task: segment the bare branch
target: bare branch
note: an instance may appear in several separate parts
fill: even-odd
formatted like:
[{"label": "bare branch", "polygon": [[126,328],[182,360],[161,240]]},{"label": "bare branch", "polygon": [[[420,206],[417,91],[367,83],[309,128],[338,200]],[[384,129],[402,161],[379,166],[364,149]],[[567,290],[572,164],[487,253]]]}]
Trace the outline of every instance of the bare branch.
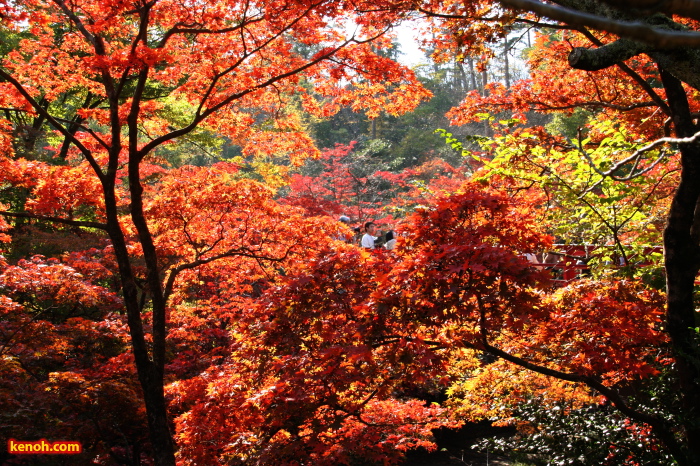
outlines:
[{"label": "bare branch", "polygon": [[[700,138],[700,131],[691,136],[684,138],[674,138],[666,137],[658,139],[639,149],[626,158],[617,162],[609,169],[605,171],[601,170],[582,146],[579,139],[578,149],[581,154],[593,169],[597,173],[604,178],[594,184],[585,191],[582,196],[594,189],[606,178],[610,178],[617,181],[627,181],[640,176],[648,172],[658,165],[668,154],[662,150],[660,155],[650,164],[641,170],[637,170],[640,159],[644,154],[656,148],[665,144],[687,144],[695,142]],[[614,173],[625,165],[634,162],[634,164],[628,175],[621,177],[615,176]]]}]

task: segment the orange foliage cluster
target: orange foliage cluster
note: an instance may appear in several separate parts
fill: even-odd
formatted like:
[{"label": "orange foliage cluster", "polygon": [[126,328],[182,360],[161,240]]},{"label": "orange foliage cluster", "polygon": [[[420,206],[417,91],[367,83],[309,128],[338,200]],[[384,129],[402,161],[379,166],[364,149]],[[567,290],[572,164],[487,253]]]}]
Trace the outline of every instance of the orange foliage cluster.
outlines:
[{"label": "orange foliage cluster", "polygon": [[[571,113],[578,108],[599,112],[599,118],[622,122],[635,134],[653,138],[663,135],[665,115],[645,92],[640,92],[638,81],[617,66],[594,72],[572,69],[568,64],[567,58],[573,47],[590,47],[590,41],[585,37],[572,31],[549,34],[539,33],[527,57],[527,63],[532,73],[529,79],[517,82],[509,88],[498,82],[489,83],[486,91],[482,95],[475,91],[470,92],[460,105],[448,112],[453,124],[461,125],[480,120],[482,114],[508,114],[526,123],[528,111]],[[630,66],[640,79],[650,81],[657,79],[658,70],[650,59],[638,56]],[[615,38],[600,36],[599,41],[606,44]],[[661,99],[665,97],[663,89],[653,89]]]},{"label": "orange foliage cluster", "polygon": [[[292,464],[303,460],[319,464],[343,464],[356,457],[396,464],[407,450],[419,447],[433,448],[431,428],[458,425],[460,417],[492,416],[495,401],[513,405],[535,393],[587,403],[596,401],[584,388],[549,380],[505,363],[485,365],[473,356],[492,344],[525,360],[555,369],[602,376],[609,384],[627,383],[655,372],[661,363],[655,358],[665,339],[659,328],[660,298],[632,283],[582,283],[551,295],[546,292],[548,275],[532,268],[522,254],[551,245],[551,238],[541,232],[532,204],[489,191],[483,184],[464,183],[454,195],[434,194],[429,207],[419,209],[407,220],[396,252],[374,253],[331,239],[340,226],[330,218],[304,216],[302,210],[275,202],[270,188],[238,177],[234,165],[218,164],[208,168],[185,167],[160,174],[146,190],[146,207],[170,297],[168,333],[167,388],[182,464],[198,464],[254,458],[263,464]],[[49,368],[43,385],[30,384],[34,393],[45,389],[41,403],[57,403],[56,395],[73,408],[76,422],[86,419],[86,407],[108,397],[115,403],[134,403],[135,381],[125,337],[113,259],[109,249],[69,253],[61,261],[39,258],[2,268],[4,323],[18,330],[3,370],[12,374],[7,403],[20,403],[18,388],[30,383],[21,364],[41,364]],[[409,394],[426,386],[447,386],[458,381],[467,370],[470,380],[450,389],[457,403],[450,409],[410,398]],[[41,315],[51,305],[81,306],[82,312],[99,312],[89,320],[69,318],[57,327]],[[119,421],[143,437],[143,425],[135,423],[143,408],[137,403],[131,417]],[[108,346],[89,350],[112,335],[122,335],[119,350],[108,357]],[[114,454],[128,454],[120,442],[105,434]],[[137,236],[126,221],[125,229],[138,256]],[[35,357],[40,348],[49,348],[54,362]]]},{"label": "orange foliage cluster", "polygon": [[[494,397],[511,405],[538,391],[590,403],[590,392],[528,375],[510,365],[478,359],[484,352],[498,355],[540,372],[572,373],[617,387],[654,374],[666,363],[659,296],[632,282],[585,283],[551,294],[548,273],[533,268],[523,255],[551,247],[552,240],[538,220],[539,195],[509,197],[477,182],[462,183],[464,174],[436,160],[400,174],[378,172],[372,175],[401,189],[395,206],[409,209],[395,252],[369,251],[335,239],[348,231],[331,218],[367,187],[367,179],[349,179],[345,159],[352,147],[339,147],[320,156],[325,172],[318,178],[293,177],[289,199],[280,203],[270,186],[246,178],[234,163],[172,168],[164,148],[198,128],[211,131],[241,146],[244,157],[286,156],[293,165],[318,154],[293,107],[298,102],[307,112],[326,118],[345,104],[372,117],[409,111],[429,95],[411,71],[377,53],[390,45],[381,36],[404,6],[391,2],[236,2],[221,0],[147,2],[26,0],[20,4],[0,2],[7,31],[21,36],[18,46],[1,59],[0,106],[48,121],[70,148],[60,160],[14,158],[10,123],[0,120],[0,184],[13,202],[2,217],[56,223],[45,234],[73,234],[70,250],[51,259],[40,256],[0,260],[0,428],[5,437],[58,436],[80,441],[95,461],[134,463],[156,451],[165,457],[173,452],[152,440],[174,420],[177,457],[182,464],[350,464],[357,459],[397,464],[408,449],[435,448],[431,428],[460,425],[459,410],[427,403],[413,394],[462,382],[455,368],[468,368],[471,385],[454,385],[453,394],[476,400],[474,417],[494,414],[486,407]],[[628,82],[617,74],[595,80],[573,73],[568,81],[535,81],[518,87],[519,101],[496,84],[488,97],[471,96],[453,113],[456,123],[469,121],[475,108],[518,111],[586,105],[578,91],[596,92],[605,107],[637,105],[640,99],[624,90]],[[462,45],[486,53],[475,37],[496,38],[503,30],[475,23],[460,30]],[[563,51],[560,42],[546,48],[542,41],[531,61],[554,69]],[[0,222],[8,252],[17,253],[23,223]],[[449,2],[444,7],[463,6],[475,16],[494,10],[491,2]],[[369,201],[357,218],[377,215],[383,205]],[[352,17],[359,27],[354,35],[336,27]],[[164,384],[168,413],[156,421]],[[66,119],[61,99],[68,99],[76,111]],[[656,121],[651,109],[641,105],[637,115]],[[57,155],[63,145],[51,140]]]}]

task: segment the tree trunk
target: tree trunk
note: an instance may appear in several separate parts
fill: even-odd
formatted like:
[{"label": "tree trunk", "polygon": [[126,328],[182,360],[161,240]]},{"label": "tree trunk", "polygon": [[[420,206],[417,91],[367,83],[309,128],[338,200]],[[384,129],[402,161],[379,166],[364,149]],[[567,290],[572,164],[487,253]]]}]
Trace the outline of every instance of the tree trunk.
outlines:
[{"label": "tree trunk", "polygon": [[476,74],[473,59],[471,57],[468,59],[469,73],[471,84],[471,89],[474,90],[478,90],[480,94],[483,91],[478,86]]},{"label": "tree trunk", "polygon": [[[488,76],[485,64],[481,73],[482,91],[482,96],[486,97],[488,94],[487,86],[488,82]],[[490,137],[491,133],[488,118],[483,121],[484,129],[484,136]]]},{"label": "tree trunk", "polygon": [[507,37],[504,37],[504,50],[503,54],[504,60],[504,73],[505,85],[508,90],[511,86],[511,82],[509,66],[509,61],[508,57],[509,49]]},{"label": "tree trunk", "polygon": [[[700,350],[698,342],[696,314],[694,302],[694,283],[700,269],[700,143],[679,144],[681,155],[681,179],[671,205],[664,234],[665,265],[667,285],[667,305],[666,324],[675,357],[681,401],[684,409],[683,425],[689,452],[687,464],[700,465]],[[660,70],[677,137],[690,137],[700,129],[692,120],[685,91],[680,81],[664,70]]]},{"label": "tree trunk", "polygon": [[469,84],[466,73],[464,69],[464,62],[460,61],[456,63],[459,80],[460,86],[460,90],[461,94],[466,94],[469,89]]},{"label": "tree trunk", "polygon": [[[151,443],[156,466],[175,466],[175,446],[168,422],[167,411],[164,395],[164,375],[162,363],[156,357],[154,361],[150,356],[141,317],[140,292],[134,276],[125,239],[119,223],[116,199],[114,189],[114,178],[110,177],[111,181],[107,181],[103,186],[104,191],[107,222],[107,230],[111,240],[119,269],[133,353],[146,409]],[[159,311],[154,308],[154,313]]]},{"label": "tree trunk", "polygon": [[163,374],[156,371],[151,371],[148,375],[143,371],[139,370],[139,376],[144,393],[144,398],[147,412],[149,429],[155,463],[158,466],[175,466],[175,447],[169,425],[167,413],[167,407],[164,396],[163,378]]}]

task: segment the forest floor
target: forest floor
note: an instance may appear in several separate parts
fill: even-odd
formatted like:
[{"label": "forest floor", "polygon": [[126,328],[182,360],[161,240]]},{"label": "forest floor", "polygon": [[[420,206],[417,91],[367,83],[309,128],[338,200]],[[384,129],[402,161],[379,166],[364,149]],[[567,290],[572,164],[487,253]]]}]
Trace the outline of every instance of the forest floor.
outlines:
[{"label": "forest floor", "polygon": [[469,450],[461,452],[456,455],[445,450],[430,453],[426,452],[413,452],[408,455],[406,460],[401,466],[510,466],[515,464],[505,457],[483,454]]},{"label": "forest floor", "polygon": [[509,466],[517,464],[505,457],[476,451],[471,447],[480,439],[498,436],[509,436],[515,432],[512,428],[493,427],[489,421],[475,423],[467,423],[460,429],[455,430],[449,429],[442,429],[433,432],[438,446],[437,451],[429,452],[422,450],[412,451],[408,453],[406,461],[401,466]]}]

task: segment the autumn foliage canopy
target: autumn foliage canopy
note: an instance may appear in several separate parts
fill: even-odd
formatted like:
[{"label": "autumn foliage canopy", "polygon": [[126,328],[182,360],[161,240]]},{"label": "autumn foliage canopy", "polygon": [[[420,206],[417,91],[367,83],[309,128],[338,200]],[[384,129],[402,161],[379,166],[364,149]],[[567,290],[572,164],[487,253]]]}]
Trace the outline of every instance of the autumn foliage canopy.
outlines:
[{"label": "autumn foliage canopy", "polygon": [[[660,138],[668,106],[631,86],[658,78],[648,59],[637,62],[633,74],[617,70],[596,75],[564,72],[560,54],[587,41],[611,42],[607,34],[538,35],[529,57],[533,78],[508,88],[496,83],[469,94],[449,115],[456,126],[486,121],[489,134],[465,143],[447,138],[469,161],[456,166],[434,157],[403,170],[368,170],[353,141],[320,150],[308,132],[310,122],[327,119],[348,108],[371,119],[408,113],[432,96],[413,71],[390,59],[392,27],[412,10],[444,20],[434,34],[435,57],[472,53],[488,59],[488,41],[502,36],[516,15],[502,11],[500,26],[460,22],[492,11],[490,2],[409,5],[400,2],[188,1],[0,1],[0,403],[0,430],[4,439],[71,439],[82,442],[81,464],[245,464],[274,465],[399,464],[411,450],[436,450],[435,432],[486,419],[526,434],[542,427],[522,417],[527,404],[619,413],[637,444],[681,458],[687,444],[676,398],[650,407],[657,385],[674,386],[678,354],[666,326],[663,295],[649,277],[657,263],[650,244],[660,242],[663,215],[678,181],[676,156],[642,150],[642,138]],[[555,250],[564,233],[572,240],[605,246],[589,265],[594,274],[563,284],[552,270],[529,258]],[[544,127],[525,128],[533,113],[577,108],[592,112],[575,141]],[[373,219],[398,236],[396,250],[360,248],[339,215],[350,215],[357,225]],[[39,457],[17,458],[3,451],[0,458],[10,464],[30,464]],[[442,33],[462,27],[455,43]],[[615,171],[633,160],[632,173]],[[226,154],[204,160],[194,155]]]}]

